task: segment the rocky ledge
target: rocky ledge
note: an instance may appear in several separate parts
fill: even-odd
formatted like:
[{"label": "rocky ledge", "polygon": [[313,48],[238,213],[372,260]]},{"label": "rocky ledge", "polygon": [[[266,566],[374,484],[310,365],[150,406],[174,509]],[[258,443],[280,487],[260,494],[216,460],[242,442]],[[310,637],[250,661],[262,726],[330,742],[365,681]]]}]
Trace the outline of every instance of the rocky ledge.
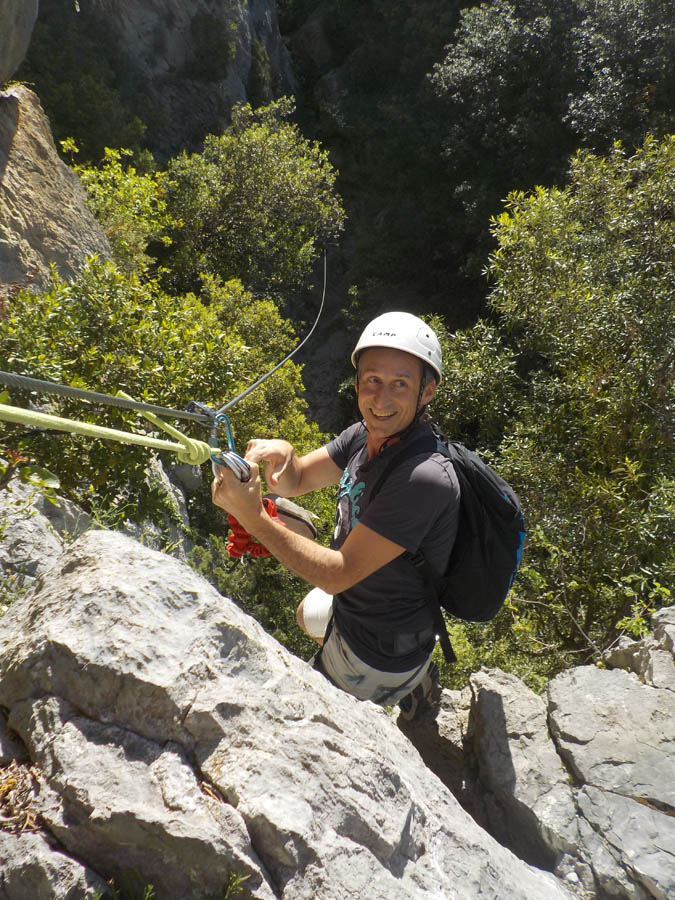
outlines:
[{"label": "rocky ledge", "polygon": [[[29,510],[6,493],[0,516],[5,525],[3,568],[15,575],[40,554],[28,575],[29,589],[7,608],[0,632],[0,899],[105,897],[109,878],[135,892],[152,883],[157,900],[222,899],[235,880],[242,883],[230,896],[295,900],[409,900],[413,898],[547,898],[668,898],[675,889],[675,754],[675,681],[673,677],[674,609],[658,612],[650,639],[620,646],[606,664],[620,669],[581,667],[558,675],[543,698],[500,670],[477,672],[464,692],[445,692],[438,717],[402,729],[386,711],[343,694],[283,648],[254,621],[181,562],[114,532],[91,530],[64,544],[64,532],[87,523],[71,513],[46,523],[38,505]],[[20,516],[31,522],[14,541]]]}]

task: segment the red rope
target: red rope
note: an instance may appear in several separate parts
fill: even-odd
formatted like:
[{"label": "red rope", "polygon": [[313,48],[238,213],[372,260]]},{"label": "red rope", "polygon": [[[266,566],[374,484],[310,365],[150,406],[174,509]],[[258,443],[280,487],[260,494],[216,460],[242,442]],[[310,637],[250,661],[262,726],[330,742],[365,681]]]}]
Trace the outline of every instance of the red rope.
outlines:
[{"label": "red rope", "polygon": [[[265,547],[247,532],[234,516],[228,513],[228,521],[232,531],[227,544],[227,553],[234,558],[241,558],[246,552],[255,558],[269,556],[270,552]],[[269,516],[274,520],[285,526],[284,522],[279,518],[274,501],[266,497],[262,499],[264,507]]]}]

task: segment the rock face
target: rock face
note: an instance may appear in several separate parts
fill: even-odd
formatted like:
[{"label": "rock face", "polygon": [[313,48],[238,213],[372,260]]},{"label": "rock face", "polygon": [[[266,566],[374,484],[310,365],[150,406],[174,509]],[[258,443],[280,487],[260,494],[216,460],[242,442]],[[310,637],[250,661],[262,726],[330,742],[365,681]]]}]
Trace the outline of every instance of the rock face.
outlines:
[{"label": "rock face", "polygon": [[49,284],[51,264],[62,278],[72,278],[82,266],[87,256],[96,254],[102,259],[110,259],[110,248],[106,237],[86,206],[84,191],[77,177],[58,157],[48,122],[36,96],[24,86],[16,85],[0,95],[0,296],[16,286],[40,290]]},{"label": "rock face", "polygon": [[342,694],[304,663],[287,653],[253,621],[183,564],[113,532],[88,531],[70,543],[84,523],[73,508],[53,508],[17,490],[0,492],[0,549],[5,572],[24,573],[29,590],[10,605],[0,629],[0,899],[94,897],[105,893],[109,877],[140,892],[153,883],[158,900],[221,897],[232,879],[244,878],[242,897],[382,900],[418,898],[576,898],[580,900],[665,900],[675,894],[675,685],[661,654],[673,655],[675,608],[662,609],[653,618],[653,634],[641,641],[622,641],[612,654],[633,671],[580,667],[558,675],[541,698],[513,676],[497,670],[476,672],[464,692],[444,691],[437,717],[398,725],[385,711]]},{"label": "rock face", "polygon": [[0,85],[11,78],[23,59],[29,44],[38,11],[38,0],[0,0],[0,21],[2,25],[0,32]]},{"label": "rock face", "polygon": [[358,897],[381,900],[456,896],[460,884],[462,897],[563,898],[570,894],[550,876],[526,865],[482,831],[421,761],[385,711],[342,694],[303,662],[289,655],[252,620],[184,565],[112,532],[88,532],[78,539],[4,616],[0,650],[0,706],[7,710],[7,727],[20,738],[39,777],[30,802],[49,834],[84,873],[154,884],[158,898],[221,897],[232,874],[246,877],[243,897],[301,899]]},{"label": "rock face", "polygon": [[92,0],[91,14],[102,22],[128,62],[127,78],[146,99],[152,111],[153,149],[165,158],[186,147],[195,148],[207,133],[221,133],[229,122],[231,108],[235,103],[248,101],[255,107],[283,93],[295,94],[297,90],[288,53],[279,33],[276,4],[273,0],[226,0],[120,0],[113,4],[103,0]]},{"label": "rock face", "polygon": [[581,667],[560,674],[550,683],[546,697],[537,696],[515,677],[493,669],[474,674],[466,691],[445,698],[437,718],[407,731],[427,763],[487,830],[521,857],[556,874],[585,897],[665,900],[675,893],[675,707],[674,698],[675,678],[667,675],[666,655],[672,667],[675,606],[653,615],[653,634],[641,642],[624,640],[609,656],[633,665],[634,672]]}]

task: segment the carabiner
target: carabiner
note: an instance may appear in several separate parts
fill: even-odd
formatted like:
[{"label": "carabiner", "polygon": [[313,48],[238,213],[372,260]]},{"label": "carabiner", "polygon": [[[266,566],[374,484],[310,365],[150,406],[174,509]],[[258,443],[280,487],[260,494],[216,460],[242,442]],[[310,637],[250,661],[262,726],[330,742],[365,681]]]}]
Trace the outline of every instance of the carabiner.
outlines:
[{"label": "carabiner", "polygon": [[218,413],[215,418],[208,442],[211,447],[218,448],[219,444],[217,436],[218,432],[218,426],[224,426],[227,440],[228,450],[223,452],[219,456],[212,453],[210,457],[214,474],[217,474],[214,466],[226,466],[230,468],[242,483],[248,482],[250,478],[250,464],[236,452],[233,434],[229,417],[223,413]]}]

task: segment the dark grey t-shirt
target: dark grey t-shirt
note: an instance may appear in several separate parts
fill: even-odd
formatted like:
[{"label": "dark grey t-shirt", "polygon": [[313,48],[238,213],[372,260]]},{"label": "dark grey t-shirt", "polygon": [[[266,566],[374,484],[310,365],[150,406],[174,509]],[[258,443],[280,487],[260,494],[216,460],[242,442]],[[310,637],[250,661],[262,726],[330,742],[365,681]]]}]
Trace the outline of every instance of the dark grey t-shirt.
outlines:
[{"label": "dark grey t-shirt", "polygon": [[[344,470],[339,489],[332,547],[338,549],[358,522],[412,552],[421,549],[427,561],[439,571],[445,570],[456,534],[459,508],[459,487],[452,463],[441,454],[424,452],[404,461],[392,471],[371,503],[369,494],[389,462],[404,447],[401,442],[393,444],[368,462],[366,445],[358,449],[365,436],[365,425],[357,423],[344,431],[326,447],[331,459]],[[335,598],[335,620],[341,633],[351,648],[364,662],[383,671],[406,671],[424,660],[433,645],[433,621],[425,601],[423,579],[407,557],[400,556]],[[424,424],[417,427],[406,440],[406,444],[416,440],[431,430]]]}]

